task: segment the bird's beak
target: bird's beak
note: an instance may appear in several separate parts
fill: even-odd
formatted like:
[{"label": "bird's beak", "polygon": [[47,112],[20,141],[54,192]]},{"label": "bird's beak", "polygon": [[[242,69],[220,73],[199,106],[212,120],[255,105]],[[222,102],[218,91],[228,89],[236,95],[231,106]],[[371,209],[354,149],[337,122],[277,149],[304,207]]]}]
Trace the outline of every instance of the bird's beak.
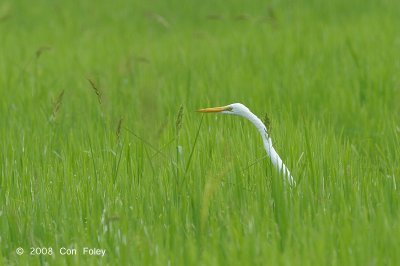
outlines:
[{"label": "bird's beak", "polygon": [[225,107],[218,107],[206,108],[197,110],[197,112],[208,113],[212,113],[221,112],[227,110],[227,106],[223,106]]}]

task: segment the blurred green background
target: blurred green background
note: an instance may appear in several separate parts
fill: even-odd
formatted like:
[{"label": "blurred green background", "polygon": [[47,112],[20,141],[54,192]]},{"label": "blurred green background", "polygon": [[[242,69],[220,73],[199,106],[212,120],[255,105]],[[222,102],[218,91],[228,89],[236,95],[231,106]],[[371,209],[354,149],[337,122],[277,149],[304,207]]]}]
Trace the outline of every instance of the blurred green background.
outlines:
[{"label": "blurred green background", "polygon": [[[400,154],[400,74],[400,2],[364,0],[306,1],[42,1],[0,1],[0,225],[1,263],[7,265],[70,265],[74,264],[173,265],[395,265],[399,263],[400,245],[397,240],[400,235],[398,178]],[[240,101],[262,118],[267,112],[273,126],[271,132],[276,148],[299,182],[295,190],[287,189],[266,158],[259,135],[251,124],[238,118],[200,115],[194,112],[197,108],[224,105]],[[104,258],[84,256],[60,256],[57,251],[64,246],[80,249],[84,246],[104,248],[108,252]],[[56,254],[35,256],[14,254],[16,247],[52,247]]]}]

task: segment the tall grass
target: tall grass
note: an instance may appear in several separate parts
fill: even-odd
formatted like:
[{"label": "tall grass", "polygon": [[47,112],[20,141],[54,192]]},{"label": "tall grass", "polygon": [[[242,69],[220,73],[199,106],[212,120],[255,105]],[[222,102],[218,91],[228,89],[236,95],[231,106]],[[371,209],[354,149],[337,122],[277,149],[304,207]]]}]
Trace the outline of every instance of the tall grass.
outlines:
[{"label": "tall grass", "polygon": [[[0,265],[116,265],[396,265],[400,263],[400,233],[399,210],[400,115],[398,16],[399,4],[395,1],[296,1],[246,2],[236,0],[198,3],[193,1],[158,1],[131,3],[127,1],[60,2],[42,0],[33,4],[24,0],[0,4]],[[201,107],[227,104],[241,101],[259,116],[267,113],[275,147],[293,174],[298,184],[295,189],[287,189],[267,158],[257,131],[245,119],[215,115],[203,116],[193,111]],[[29,247],[53,247],[54,256],[29,256]],[[86,246],[106,249],[106,257],[83,256],[81,249]],[[60,256],[60,247],[77,248],[78,256]],[[20,257],[15,251],[19,246],[26,250]]]}]

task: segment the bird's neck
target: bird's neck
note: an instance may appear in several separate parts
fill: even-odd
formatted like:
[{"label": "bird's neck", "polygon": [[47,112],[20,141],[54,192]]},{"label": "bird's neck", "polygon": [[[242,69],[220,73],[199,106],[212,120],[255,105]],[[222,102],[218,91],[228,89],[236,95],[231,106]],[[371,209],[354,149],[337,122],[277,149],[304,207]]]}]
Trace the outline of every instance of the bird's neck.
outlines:
[{"label": "bird's neck", "polygon": [[270,138],[266,127],[262,121],[256,115],[251,112],[247,113],[244,117],[247,119],[256,127],[260,134],[263,140],[264,147],[268,155],[271,157],[272,153],[274,153],[274,149],[273,147],[271,138]]},{"label": "bird's neck", "polygon": [[243,115],[242,116],[250,121],[257,129],[261,135],[263,140],[265,149],[272,163],[277,167],[279,171],[283,172],[284,175],[286,175],[289,182],[289,184],[294,185],[296,184],[292,177],[288,168],[287,168],[278,154],[275,150],[272,144],[272,141],[264,124],[256,115],[249,111]]},{"label": "bird's neck", "polygon": [[270,138],[266,127],[262,121],[256,115],[251,112],[245,116],[244,117],[250,121],[257,129],[263,138],[263,140],[268,140],[266,141],[270,142]]}]

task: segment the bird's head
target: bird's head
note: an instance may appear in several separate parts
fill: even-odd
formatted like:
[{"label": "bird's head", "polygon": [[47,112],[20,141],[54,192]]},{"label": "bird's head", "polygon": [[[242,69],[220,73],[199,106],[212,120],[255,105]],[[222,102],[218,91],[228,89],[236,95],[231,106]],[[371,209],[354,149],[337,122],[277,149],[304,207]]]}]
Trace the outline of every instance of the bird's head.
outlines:
[{"label": "bird's head", "polygon": [[244,116],[245,114],[250,112],[248,108],[244,105],[240,103],[234,103],[226,106],[218,107],[206,108],[197,110],[197,112],[208,113],[218,113],[234,115]]}]

